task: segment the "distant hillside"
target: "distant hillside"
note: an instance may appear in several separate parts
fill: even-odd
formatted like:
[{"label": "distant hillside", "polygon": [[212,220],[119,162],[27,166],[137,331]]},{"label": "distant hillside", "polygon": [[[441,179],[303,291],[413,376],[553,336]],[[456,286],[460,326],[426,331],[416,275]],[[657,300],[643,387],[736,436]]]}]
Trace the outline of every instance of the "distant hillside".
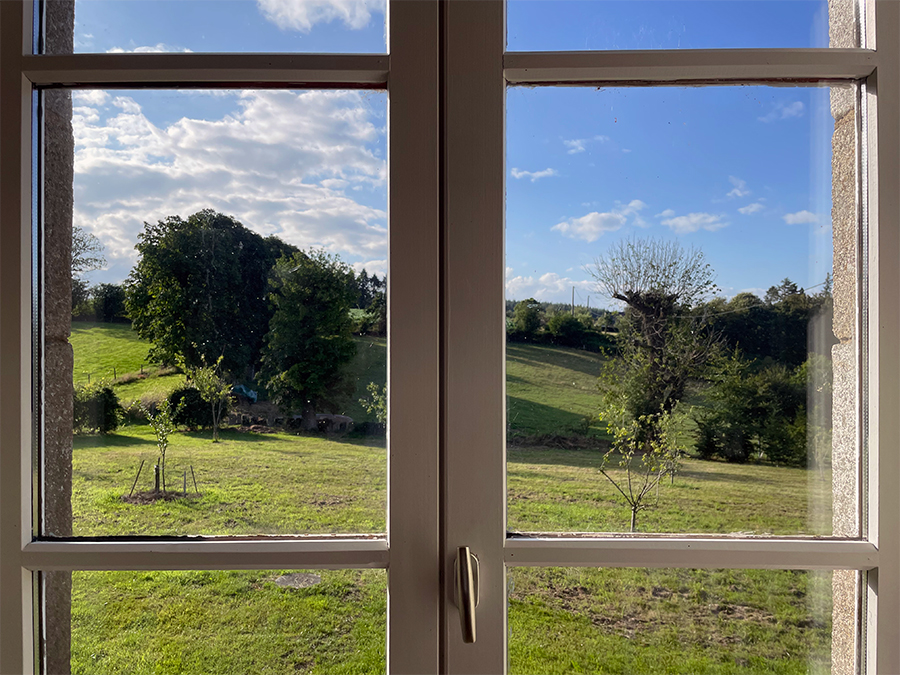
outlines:
[{"label": "distant hillside", "polygon": [[[597,354],[566,348],[515,343],[507,346],[508,431],[512,435],[531,435],[542,434],[569,435],[585,432],[585,416],[596,416],[598,401],[596,385],[603,358]],[[75,352],[75,383],[80,384],[105,378],[112,381],[114,371],[117,377],[139,372],[143,364],[145,373],[157,371],[145,361],[149,346],[126,324],[77,322],[73,324],[71,341]],[[357,389],[345,412],[356,420],[374,420],[358,403],[359,398],[366,396],[366,387],[370,381],[384,386],[386,378],[386,339],[360,336],[357,340],[357,357],[349,368]],[[164,392],[176,387],[182,380],[182,375],[174,374],[117,385],[116,389],[123,400],[136,398],[147,392]],[[595,420],[591,420],[590,434],[603,434],[603,427]]]}]

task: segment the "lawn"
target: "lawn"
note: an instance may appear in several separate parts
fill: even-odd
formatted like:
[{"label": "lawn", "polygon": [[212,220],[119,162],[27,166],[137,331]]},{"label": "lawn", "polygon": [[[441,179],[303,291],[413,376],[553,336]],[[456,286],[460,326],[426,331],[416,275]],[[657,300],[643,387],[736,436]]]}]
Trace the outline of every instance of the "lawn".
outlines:
[{"label": "lawn", "polygon": [[[785,571],[582,569],[515,569],[509,571],[510,670],[514,673],[797,673],[828,669],[830,661],[830,575]],[[76,572],[73,576],[73,673],[377,673],[385,669],[386,572],[379,570],[319,571],[295,588],[283,583],[290,570],[221,572]],[[212,444],[209,432],[180,432],[172,436],[167,456],[168,489],[185,493],[166,500],[126,499],[142,461],[144,465],[133,493],[150,492],[158,449],[149,426],[129,425],[108,436],[76,436],[73,463],[74,533],[79,536],[383,533],[386,527],[386,452],[383,440],[223,430],[222,443]],[[601,356],[576,350],[517,344],[508,347],[509,436],[519,439],[508,450],[508,529],[519,531],[627,531],[630,511],[599,471],[602,452],[596,449],[561,449],[540,444],[579,433],[601,440],[605,432],[594,419]],[[639,531],[827,535],[831,530],[829,474],[763,465],[737,465],[686,459],[673,482],[661,485],[658,507],[640,513]],[[115,362],[116,373],[139,364],[147,348],[124,326],[79,325],[75,333],[76,371],[98,373]],[[387,346],[382,338],[359,338],[357,356],[349,369],[359,399],[369,381],[384,383]],[[183,375],[169,374],[114,385],[121,399],[161,396],[182,381]],[[346,410],[357,420],[369,419],[355,399]]]},{"label": "lawn", "polygon": [[[806,672],[809,659],[827,664],[831,622],[827,579],[789,571],[767,571],[515,569],[510,571],[510,664],[514,673],[597,672],[785,672]],[[78,673],[282,673],[287,664],[301,672],[379,673],[384,667],[386,581],[383,571],[321,572],[322,583],[306,588],[281,588],[275,582],[286,570],[259,572],[80,572],[74,575],[73,670]],[[176,433],[168,452],[169,487],[181,490],[187,477],[188,495],[167,501],[129,503],[124,500],[142,458],[147,462],[135,492],[150,490],[156,450],[149,428],[136,425],[106,437],[84,436],[76,438],[73,506],[76,535],[144,535],[384,532],[386,457],[383,444],[363,440],[225,431],[221,443],[213,444],[208,433]],[[643,514],[642,531],[812,532],[806,496],[812,473],[764,466],[738,466],[688,460],[672,486],[663,486],[659,508]],[[628,512],[596,470],[599,451],[521,447],[509,450],[509,526],[514,529],[619,530],[627,527]],[[194,495],[190,467],[194,468],[200,495]]]}]

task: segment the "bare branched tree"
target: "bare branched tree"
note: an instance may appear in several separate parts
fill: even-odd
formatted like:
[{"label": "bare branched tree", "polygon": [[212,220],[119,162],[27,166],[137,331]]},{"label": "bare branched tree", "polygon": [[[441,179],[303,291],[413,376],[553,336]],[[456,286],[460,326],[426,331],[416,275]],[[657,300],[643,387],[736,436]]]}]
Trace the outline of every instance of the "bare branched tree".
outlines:
[{"label": "bare branched tree", "polygon": [[[617,364],[610,363],[604,379],[607,386],[627,390],[628,410],[634,418],[653,420],[661,413],[671,413],[683,395],[689,379],[696,376],[714,353],[718,341],[708,328],[704,317],[693,311],[698,302],[717,291],[714,273],[701,250],[694,248],[685,249],[676,241],[667,242],[648,238],[630,238],[618,242],[585,269],[596,280],[598,292],[628,305],[619,340],[621,359]],[[646,428],[648,441],[655,435],[653,428]]]}]

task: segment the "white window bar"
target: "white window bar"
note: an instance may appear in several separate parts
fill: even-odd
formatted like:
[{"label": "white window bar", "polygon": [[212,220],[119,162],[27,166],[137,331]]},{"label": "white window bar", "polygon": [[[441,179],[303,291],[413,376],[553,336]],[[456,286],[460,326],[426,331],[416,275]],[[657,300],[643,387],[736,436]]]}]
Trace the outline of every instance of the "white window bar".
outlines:
[{"label": "white window bar", "polygon": [[102,570],[221,569],[234,570],[280,568],[386,568],[388,564],[388,543],[383,539],[351,539],[347,538],[269,541],[254,540],[244,541],[223,540],[122,542],[110,541],[69,541],[63,542],[43,541],[31,542],[24,547],[20,563],[29,570]]},{"label": "white window bar", "polygon": [[386,55],[258,54],[118,54],[30,55],[22,57],[22,74],[36,86],[142,86],[157,85],[166,87],[191,85],[248,86],[271,85],[321,88],[326,87],[373,87],[382,88],[386,86],[390,60]]},{"label": "white window bar", "polygon": [[820,82],[863,79],[871,74],[879,63],[879,54],[869,49],[726,49],[722,50],[675,50],[595,52],[509,52],[504,55],[504,73],[509,85],[563,84],[572,85],[602,83],[614,84],[679,85],[714,83],[735,85],[784,81],[790,85],[800,82]]},{"label": "white window bar", "polygon": [[738,538],[687,537],[653,538],[597,537],[573,538],[563,537],[509,538],[505,546],[505,561],[508,566],[574,566],[664,568],[802,569],[811,570],[845,569],[866,570],[879,566],[879,551],[872,543],[860,541],[790,539],[775,541]]}]

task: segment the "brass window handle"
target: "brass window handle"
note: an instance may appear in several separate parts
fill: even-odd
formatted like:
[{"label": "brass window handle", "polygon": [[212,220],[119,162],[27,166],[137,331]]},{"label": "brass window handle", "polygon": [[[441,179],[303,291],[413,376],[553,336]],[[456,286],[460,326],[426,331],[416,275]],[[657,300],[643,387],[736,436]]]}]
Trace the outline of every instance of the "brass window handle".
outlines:
[{"label": "brass window handle", "polygon": [[460,619],[464,643],[474,643],[476,639],[476,629],[475,610],[479,601],[479,562],[477,557],[470,551],[469,547],[463,546],[458,548],[458,552],[455,562],[455,601],[460,613]]}]

